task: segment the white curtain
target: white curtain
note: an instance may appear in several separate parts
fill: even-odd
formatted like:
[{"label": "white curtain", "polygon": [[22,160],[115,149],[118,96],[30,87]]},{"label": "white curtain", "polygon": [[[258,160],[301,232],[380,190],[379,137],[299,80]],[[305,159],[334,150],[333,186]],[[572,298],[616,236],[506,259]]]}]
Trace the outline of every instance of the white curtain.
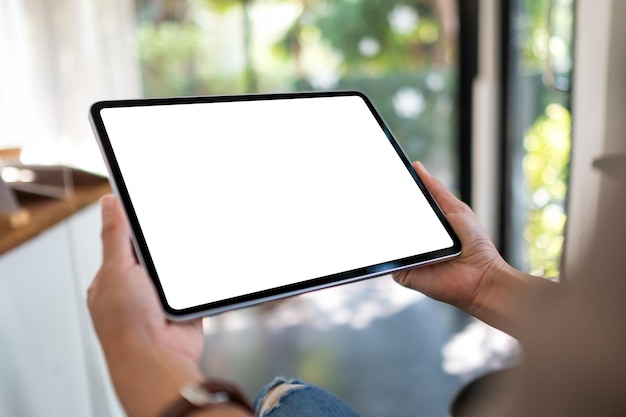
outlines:
[{"label": "white curtain", "polygon": [[89,106],[96,100],[140,97],[141,93],[139,62],[136,51],[134,6],[132,0],[0,0],[0,148],[22,147],[24,160],[41,163],[68,163],[86,167],[100,163],[98,151],[87,118]]}]

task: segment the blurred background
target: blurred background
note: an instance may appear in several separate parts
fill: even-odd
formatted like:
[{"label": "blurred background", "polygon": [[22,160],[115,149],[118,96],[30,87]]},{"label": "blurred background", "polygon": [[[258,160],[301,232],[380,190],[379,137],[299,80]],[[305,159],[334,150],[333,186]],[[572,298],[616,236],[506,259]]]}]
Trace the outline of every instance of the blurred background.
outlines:
[{"label": "blurred background", "polygon": [[[64,164],[104,173],[103,165],[87,120],[88,107],[93,101],[126,98],[352,89],[363,91],[370,97],[411,159],[420,161],[475,210],[508,262],[521,270],[551,279],[560,276],[568,211],[572,130],[572,94],[577,6],[575,0],[185,0],[1,0],[0,5],[0,148],[21,148],[24,162]],[[388,415],[442,416],[455,392],[467,381],[485,372],[516,363],[519,351],[514,340],[449,307],[397,286],[389,276],[221,315],[204,321],[208,346],[202,366],[205,373],[238,380],[250,395],[275,375],[298,376],[333,390],[365,416]],[[121,413],[105,383],[100,388],[88,390],[95,399],[94,416]],[[95,241],[98,235],[97,208],[80,220],[80,232]],[[82,291],[98,262],[98,242],[94,243],[92,266],[86,268],[78,288]],[[22,264],[3,260],[9,273]],[[87,258],[80,250],[72,256]]]},{"label": "blurred background", "polygon": [[[22,147],[22,158],[30,162],[62,162],[103,170],[85,115],[89,105],[99,99],[345,89],[357,89],[369,95],[412,160],[422,160],[430,171],[470,204],[472,199],[473,139],[472,115],[476,110],[472,95],[478,69],[478,0],[147,0],[84,1],[4,0],[0,9],[3,26],[0,36],[0,148]],[[518,267],[542,275],[557,276],[564,228],[571,126],[570,101],[575,16],[573,0],[512,0],[502,3],[500,23],[503,27],[501,66],[506,96],[501,115],[503,128],[499,146],[501,165],[495,174],[502,194],[498,209],[499,224],[492,230],[508,258]]]}]

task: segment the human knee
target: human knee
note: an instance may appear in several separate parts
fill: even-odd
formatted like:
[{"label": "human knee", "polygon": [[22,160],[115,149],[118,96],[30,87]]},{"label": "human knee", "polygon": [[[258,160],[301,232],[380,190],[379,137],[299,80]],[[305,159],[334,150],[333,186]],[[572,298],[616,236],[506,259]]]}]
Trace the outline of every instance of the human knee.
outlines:
[{"label": "human knee", "polygon": [[295,380],[290,380],[281,378],[277,378],[274,382],[262,396],[256,408],[256,414],[261,417],[269,416],[269,414],[278,409],[287,398],[295,392],[307,388],[307,385]]},{"label": "human knee", "polygon": [[277,378],[260,393],[255,402],[255,412],[258,417],[353,417],[359,417],[350,407],[332,393],[314,385],[308,384],[298,380],[283,378]]}]

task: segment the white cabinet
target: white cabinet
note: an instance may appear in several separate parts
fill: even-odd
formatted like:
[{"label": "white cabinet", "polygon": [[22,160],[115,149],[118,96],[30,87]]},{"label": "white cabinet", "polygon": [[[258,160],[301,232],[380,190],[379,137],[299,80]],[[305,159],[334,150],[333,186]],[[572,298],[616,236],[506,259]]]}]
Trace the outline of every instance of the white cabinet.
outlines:
[{"label": "white cabinet", "polygon": [[92,206],[28,242],[0,257],[0,416],[55,417],[78,416],[82,417],[119,416],[124,415],[113,393],[101,352],[93,331],[86,307],[86,290],[100,262],[100,245],[99,238],[100,220],[97,206]]}]

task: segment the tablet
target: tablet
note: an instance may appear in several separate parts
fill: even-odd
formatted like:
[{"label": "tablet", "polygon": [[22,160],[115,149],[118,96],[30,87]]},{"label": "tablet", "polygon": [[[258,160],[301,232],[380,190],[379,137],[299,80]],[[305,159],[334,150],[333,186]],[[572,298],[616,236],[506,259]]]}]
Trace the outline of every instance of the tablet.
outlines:
[{"label": "tablet", "polygon": [[155,284],[166,315],[172,319],[190,319],[380,275],[454,257],[461,252],[461,243],[415,172],[411,164],[368,98],[360,92],[333,92],[130,100],[97,102],[91,107],[90,118],[110,175],[111,185],[124,207],[130,223],[137,257]]}]

